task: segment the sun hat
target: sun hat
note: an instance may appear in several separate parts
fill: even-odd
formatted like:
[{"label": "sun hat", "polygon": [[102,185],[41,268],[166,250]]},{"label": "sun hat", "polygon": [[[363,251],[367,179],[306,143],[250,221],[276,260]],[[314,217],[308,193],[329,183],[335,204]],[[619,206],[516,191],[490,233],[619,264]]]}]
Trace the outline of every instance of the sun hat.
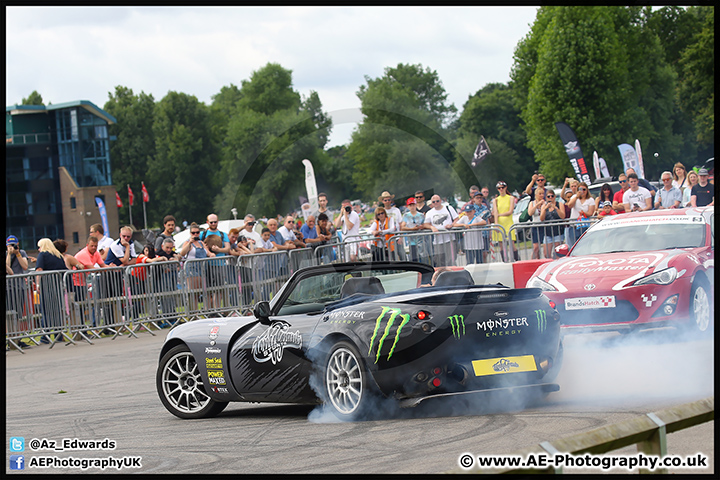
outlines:
[{"label": "sun hat", "polygon": [[390,194],[388,191],[384,191],[378,198],[378,201],[382,202],[381,201],[385,198],[395,199],[395,196]]}]

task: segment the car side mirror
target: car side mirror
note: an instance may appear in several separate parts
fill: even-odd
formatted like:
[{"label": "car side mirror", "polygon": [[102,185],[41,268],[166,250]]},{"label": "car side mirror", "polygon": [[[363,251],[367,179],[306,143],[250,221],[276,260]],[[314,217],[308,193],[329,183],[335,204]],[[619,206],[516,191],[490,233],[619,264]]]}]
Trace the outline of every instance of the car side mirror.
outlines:
[{"label": "car side mirror", "polygon": [[254,315],[261,323],[268,324],[270,323],[269,319],[271,312],[269,302],[265,301],[262,301],[257,303],[253,310]]},{"label": "car side mirror", "polygon": [[554,248],[554,250],[558,257],[566,257],[569,252],[570,247],[566,244],[562,244],[558,246]]}]

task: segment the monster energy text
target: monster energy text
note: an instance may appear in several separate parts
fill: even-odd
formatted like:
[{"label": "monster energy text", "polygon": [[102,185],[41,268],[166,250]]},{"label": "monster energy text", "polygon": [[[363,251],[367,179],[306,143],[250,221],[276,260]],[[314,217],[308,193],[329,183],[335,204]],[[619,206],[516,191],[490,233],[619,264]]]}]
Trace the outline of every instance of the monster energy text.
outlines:
[{"label": "monster energy text", "polygon": [[378,316],[373,334],[370,340],[370,347],[368,351],[368,355],[371,354],[374,342],[377,337],[386,314],[389,313],[386,326],[377,344],[377,350],[375,364],[379,361],[384,341],[389,335],[392,327],[396,319],[398,316],[401,320],[397,328],[392,346],[388,353],[387,360],[390,359],[398,342],[402,328],[409,322],[410,316],[409,314],[401,314],[401,310],[387,307],[382,307],[382,313]]}]

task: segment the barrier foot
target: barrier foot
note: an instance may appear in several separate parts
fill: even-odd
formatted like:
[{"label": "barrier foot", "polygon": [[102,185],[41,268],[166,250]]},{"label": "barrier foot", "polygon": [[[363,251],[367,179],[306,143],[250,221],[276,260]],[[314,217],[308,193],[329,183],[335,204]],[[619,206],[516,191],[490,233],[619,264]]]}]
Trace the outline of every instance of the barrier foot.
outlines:
[{"label": "barrier foot", "polygon": [[[25,353],[20,345],[16,343],[11,339],[7,339],[7,343],[8,343],[13,346],[21,353],[23,354]],[[9,348],[8,349],[9,351]]]},{"label": "barrier foot", "polygon": [[148,327],[144,324],[139,322],[136,325],[132,330],[133,332],[137,332],[138,330],[142,329],[146,331],[152,335],[155,336],[151,329],[147,328]]}]

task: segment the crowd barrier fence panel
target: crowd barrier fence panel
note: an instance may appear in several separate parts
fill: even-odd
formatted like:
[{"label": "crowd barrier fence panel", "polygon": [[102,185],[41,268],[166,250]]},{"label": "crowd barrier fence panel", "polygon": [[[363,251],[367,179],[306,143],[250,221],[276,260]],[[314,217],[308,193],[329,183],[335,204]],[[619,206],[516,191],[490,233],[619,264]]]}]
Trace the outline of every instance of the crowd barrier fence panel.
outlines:
[{"label": "crowd barrier fence panel", "polygon": [[514,247],[518,252],[520,260],[531,260],[533,251],[532,242],[533,231],[535,231],[540,244],[539,254],[540,258],[552,258],[547,255],[543,246],[544,239],[547,233],[556,238],[561,237],[563,239],[558,242],[553,241],[550,250],[551,254],[554,258],[554,246],[565,243],[571,247],[585,230],[595,223],[602,220],[602,218],[592,217],[593,218],[582,220],[554,220],[542,222],[526,222],[513,224],[508,233],[508,238],[512,239],[512,233],[514,230],[516,239]]}]

